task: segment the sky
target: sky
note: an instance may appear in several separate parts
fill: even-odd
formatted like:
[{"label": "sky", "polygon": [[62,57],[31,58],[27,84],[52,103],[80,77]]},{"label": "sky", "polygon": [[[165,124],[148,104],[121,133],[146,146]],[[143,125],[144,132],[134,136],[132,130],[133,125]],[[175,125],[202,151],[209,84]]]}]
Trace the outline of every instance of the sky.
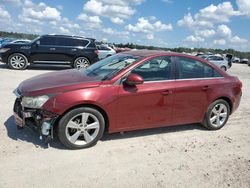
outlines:
[{"label": "sky", "polygon": [[162,47],[194,47],[217,48],[225,49],[230,48],[243,51],[250,51],[250,0],[234,0],[229,1],[217,0],[131,0],[41,0],[0,0],[0,30],[5,31],[22,32],[36,34],[59,34],[78,35],[95,38],[99,41],[121,43],[131,43],[143,45],[150,45]]}]

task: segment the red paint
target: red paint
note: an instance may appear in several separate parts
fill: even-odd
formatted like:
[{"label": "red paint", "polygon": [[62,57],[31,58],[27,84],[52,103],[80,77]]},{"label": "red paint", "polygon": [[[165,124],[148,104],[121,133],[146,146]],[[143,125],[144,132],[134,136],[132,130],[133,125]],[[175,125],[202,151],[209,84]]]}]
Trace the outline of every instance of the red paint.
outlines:
[{"label": "red paint", "polygon": [[[124,70],[120,72],[109,81],[96,81],[88,77],[83,76],[79,70],[69,70],[45,74],[29,79],[22,83],[19,88],[24,96],[35,96],[49,94],[55,94],[44,105],[42,108],[57,114],[62,115],[67,111],[72,108],[79,105],[93,105],[103,110],[107,114],[109,122],[109,126],[108,130],[110,133],[115,132],[157,127],[191,123],[197,123],[202,122],[205,113],[209,105],[215,100],[223,97],[229,99],[232,105],[232,112],[236,110],[239,104],[241,96],[241,91],[242,83],[235,77],[230,76],[226,73],[222,71],[216,66],[202,59],[184,54],[160,52],[161,51],[130,51],[125,53],[143,56],[142,60],[135,62]],[[143,79],[140,75],[133,74],[128,77],[128,81],[142,82],[136,85],[120,84],[117,81],[135,67],[147,60],[158,56],[178,56],[195,59],[211,66],[223,75],[223,78],[210,79],[184,80],[172,80],[157,82],[147,82],[143,83]]]}]

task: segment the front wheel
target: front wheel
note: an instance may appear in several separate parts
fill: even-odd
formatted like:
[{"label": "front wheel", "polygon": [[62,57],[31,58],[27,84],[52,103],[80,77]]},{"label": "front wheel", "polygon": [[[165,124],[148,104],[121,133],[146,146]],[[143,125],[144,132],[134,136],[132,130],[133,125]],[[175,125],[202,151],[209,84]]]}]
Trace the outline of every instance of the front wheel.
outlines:
[{"label": "front wheel", "polygon": [[26,57],[27,56],[22,55],[24,54],[17,53],[13,53],[15,54],[10,55],[8,59],[8,64],[11,69],[20,70],[24,70],[28,65],[28,61]]},{"label": "front wheel", "polygon": [[230,110],[229,105],[225,100],[220,99],[215,101],[209,106],[209,107],[205,115],[204,122],[203,120],[203,125],[207,128],[211,130],[217,130],[223,127],[226,123],[228,119],[230,114]]},{"label": "front wheel", "polygon": [[73,64],[73,68],[78,68],[76,69],[85,68],[89,66],[90,66],[90,62],[87,58],[83,57],[79,57],[77,58],[76,58]]},{"label": "front wheel", "polygon": [[97,110],[93,108],[85,107],[80,107],[82,108],[77,108],[72,110],[65,114],[59,122],[58,129],[58,136],[60,141],[67,147],[71,149],[80,149],[90,147],[96,144],[97,142],[102,136],[104,132],[105,126],[105,121],[103,115]]}]

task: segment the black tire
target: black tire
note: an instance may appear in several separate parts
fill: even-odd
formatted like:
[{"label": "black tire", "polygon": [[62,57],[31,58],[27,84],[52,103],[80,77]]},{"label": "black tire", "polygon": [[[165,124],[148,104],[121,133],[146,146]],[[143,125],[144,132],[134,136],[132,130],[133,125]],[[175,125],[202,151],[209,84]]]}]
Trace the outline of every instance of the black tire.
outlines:
[{"label": "black tire", "polygon": [[72,65],[72,67],[78,69],[82,68],[86,68],[86,67],[90,66],[91,63],[90,62],[88,58],[84,57],[79,57],[75,59]]},{"label": "black tire", "polygon": [[[230,108],[228,102],[222,99],[219,99],[210,104],[206,113],[202,125],[203,123],[203,126],[210,130],[217,130],[221,128],[227,123],[230,113]],[[225,119],[223,119],[221,124],[220,125],[216,125],[212,122],[211,121],[212,117],[210,117],[214,115],[217,116],[213,113],[213,109],[214,109],[218,106],[219,108],[219,104],[220,105],[226,108],[224,111],[225,112],[226,110],[227,116],[226,114]],[[219,117],[219,121],[220,123],[220,119]],[[216,122],[217,124],[217,120],[216,118]],[[222,112],[221,114],[223,114]]]},{"label": "black tire", "polygon": [[227,68],[224,66],[223,66],[220,68],[224,71],[227,71]]},{"label": "black tire", "polygon": [[[11,69],[18,70],[23,70],[27,68],[28,64],[28,60],[26,56],[20,53],[13,53],[15,54],[11,54],[8,58],[8,64]],[[16,59],[16,63],[15,61]]]},{"label": "black tire", "polygon": [[[63,116],[59,122],[58,127],[58,137],[62,144],[66,146],[67,148],[72,149],[81,149],[90,147],[95,145],[98,141],[103,135],[105,128],[105,121],[103,115],[97,110],[93,108],[87,107],[79,107],[81,108],[77,108],[70,111]],[[99,125],[100,125],[96,135],[93,140],[88,143],[86,141],[86,144],[82,145],[74,144],[70,141],[69,140],[66,133],[68,128],[67,126],[72,119],[78,115],[83,113],[87,113],[92,115],[95,116],[98,120]],[[84,142],[85,140],[85,135],[80,135],[79,139],[81,137],[82,137],[82,141],[81,139],[80,142]]]}]

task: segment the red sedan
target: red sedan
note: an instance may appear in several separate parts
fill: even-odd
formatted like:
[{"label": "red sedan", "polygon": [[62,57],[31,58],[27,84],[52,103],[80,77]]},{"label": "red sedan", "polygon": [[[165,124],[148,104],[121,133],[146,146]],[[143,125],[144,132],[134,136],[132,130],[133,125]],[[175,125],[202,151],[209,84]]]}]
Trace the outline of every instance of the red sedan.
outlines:
[{"label": "red sedan", "polygon": [[14,114],[18,127],[22,127],[25,125],[35,127],[45,137],[53,137],[53,133],[55,129],[61,142],[66,146],[70,148],[85,148],[94,145],[102,136],[105,130],[110,133],[143,129],[193,123],[200,123],[209,129],[214,130],[219,129],[225,125],[230,115],[236,110],[239,105],[242,93],[242,83],[235,77],[229,75],[214,65],[202,59],[196,57],[175,53],[168,53],[160,51],[147,51],[134,51],[124,52],[107,58],[96,63],[85,69],[75,69],[49,73],[37,76],[22,82],[15,91],[17,97],[14,107]]}]

